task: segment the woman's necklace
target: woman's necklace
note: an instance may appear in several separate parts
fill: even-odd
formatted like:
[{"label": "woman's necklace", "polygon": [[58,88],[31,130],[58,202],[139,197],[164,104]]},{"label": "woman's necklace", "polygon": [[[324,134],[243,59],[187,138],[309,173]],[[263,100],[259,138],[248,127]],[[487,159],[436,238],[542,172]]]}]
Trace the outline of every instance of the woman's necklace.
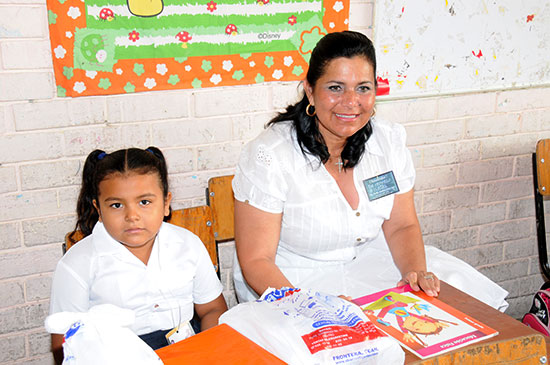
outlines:
[{"label": "woman's necklace", "polygon": [[343,165],[343,163],[341,158],[339,155],[337,162],[333,163],[338,166],[338,172],[341,173]]}]

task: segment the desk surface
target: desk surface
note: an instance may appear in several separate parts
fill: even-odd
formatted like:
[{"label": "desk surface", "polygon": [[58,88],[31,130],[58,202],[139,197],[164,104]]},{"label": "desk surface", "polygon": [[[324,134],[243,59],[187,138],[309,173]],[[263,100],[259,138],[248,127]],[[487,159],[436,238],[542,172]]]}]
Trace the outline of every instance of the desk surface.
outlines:
[{"label": "desk surface", "polygon": [[[499,331],[499,335],[457,350],[432,358],[422,360],[406,350],[405,364],[413,365],[470,364],[474,365],[485,364],[540,364],[539,359],[546,354],[547,343],[550,343],[550,339],[509,316],[500,312],[447,284],[442,282],[439,299],[474,318]],[[281,365],[283,362],[226,325],[220,325],[180,342],[156,351],[166,365],[184,363],[238,365],[247,364],[254,365],[258,364]]]},{"label": "desk surface", "polygon": [[422,360],[406,350],[405,364],[421,364],[425,365],[432,364],[481,364],[485,363],[498,364],[504,364],[511,360],[522,361],[513,363],[538,364],[538,359],[542,356],[546,356],[546,348],[550,339],[545,336],[507,315],[475,299],[442,281],[439,299],[500,332],[499,335],[467,347],[450,352],[431,359]]}]

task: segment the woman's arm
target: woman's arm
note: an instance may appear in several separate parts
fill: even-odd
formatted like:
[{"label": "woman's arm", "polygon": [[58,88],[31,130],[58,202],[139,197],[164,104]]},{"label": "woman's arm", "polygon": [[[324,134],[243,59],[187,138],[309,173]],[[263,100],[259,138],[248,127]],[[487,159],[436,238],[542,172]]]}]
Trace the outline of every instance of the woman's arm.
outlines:
[{"label": "woman's arm", "polygon": [[202,304],[195,304],[194,307],[197,315],[199,316],[201,325],[201,331],[205,330],[218,325],[218,320],[221,314],[227,311],[227,305],[225,299],[221,293],[218,297],[210,302]]},{"label": "woman's arm", "polygon": [[414,190],[408,192],[395,195],[393,207],[389,220],[385,221],[382,228],[394,261],[397,267],[401,271],[402,278],[398,285],[410,284],[413,290],[423,289],[429,296],[437,296],[440,289],[439,280],[435,275],[426,273],[426,263],[424,247],[422,236],[414,204]]},{"label": "woman's arm", "polygon": [[239,262],[244,277],[249,286],[260,296],[268,287],[279,288],[284,286],[292,287],[292,285],[275,264],[275,260],[280,234],[282,214],[269,213],[256,208],[246,203],[235,201],[235,235],[236,249]]}]

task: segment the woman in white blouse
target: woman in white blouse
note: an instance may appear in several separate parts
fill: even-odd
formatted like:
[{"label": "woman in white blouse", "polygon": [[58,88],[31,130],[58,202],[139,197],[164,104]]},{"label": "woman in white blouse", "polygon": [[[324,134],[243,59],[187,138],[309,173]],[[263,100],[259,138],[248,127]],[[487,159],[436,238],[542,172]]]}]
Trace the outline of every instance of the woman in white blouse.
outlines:
[{"label": "woman in white blouse", "polygon": [[[465,263],[433,248],[437,263],[446,264],[428,271],[424,246],[413,200],[415,173],[410,154],[405,145],[405,131],[401,125],[385,122],[375,117],[376,73],[375,51],[370,39],[359,33],[346,31],[329,34],[320,40],[312,53],[306,78],[303,83],[305,93],[302,99],[274,118],[267,129],[244,149],[233,180],[235,199],[235,231],[238,262],[235,266],[234,281],[239,301],[253,300],[269,287],[279,288],[284,286],[308,288],[355,297],[396,285],[409,283],[414,290],[424,290],[428,295],[437,296],[440,288],[439,279],[441,269],[451,267],[446,279],[452,279],[457,268],[485,286],[478,291],[485,292],[489,286],[489,296],[498,294],[494,306],[502,308],[506,292]],[[462,285],[469,288],[472,279]]]}]

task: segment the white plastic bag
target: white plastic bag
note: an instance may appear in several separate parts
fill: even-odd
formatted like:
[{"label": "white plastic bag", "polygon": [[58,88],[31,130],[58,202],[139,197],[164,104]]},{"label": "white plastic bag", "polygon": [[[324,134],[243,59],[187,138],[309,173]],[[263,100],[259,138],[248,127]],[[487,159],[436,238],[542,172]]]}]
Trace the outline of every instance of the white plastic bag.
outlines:
[{"label": "white plastic bag", "polygon": [[404,363],[404,353],[397,341],[379,332],[367,318],[358,306],[338,297],[309,290],[284,288],[280,290],[268,289],[258,301],[239,304],[220,316],[220,323],[225,323],[289,364],[303,365],[308,364],[382,364],[387,365]]},{"label": "white plastic bag", "polygon": [[99,364],[106,365],[115,364],[158,365],[163,363],[152,349],[128,328],[135,321],[135,313],[131,310],[125,309],[109,304],[103,304],[92,307],[87,313],[65,312],[56,313],[47,317],[45,323],[46,330],[51,333],[65,334],[63,346],[64,358],[63,365],[95,365]]}]

